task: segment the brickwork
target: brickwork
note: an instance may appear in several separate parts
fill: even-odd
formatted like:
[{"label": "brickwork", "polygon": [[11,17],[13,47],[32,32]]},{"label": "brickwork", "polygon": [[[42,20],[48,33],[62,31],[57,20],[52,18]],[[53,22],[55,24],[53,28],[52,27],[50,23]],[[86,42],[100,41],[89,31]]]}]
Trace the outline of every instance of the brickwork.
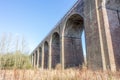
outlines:
[{"label": "brickwork", "polygon": [[119,12],[115,10],[108,10],[110,9],[107,10],[109,22],[110,28],[112,39],[113,48],[115,55],[114,53],[115,57],[115,60],[117,67],[118,70],[120,67],[120,25],[119,21],[120,23],[119,16]]}]

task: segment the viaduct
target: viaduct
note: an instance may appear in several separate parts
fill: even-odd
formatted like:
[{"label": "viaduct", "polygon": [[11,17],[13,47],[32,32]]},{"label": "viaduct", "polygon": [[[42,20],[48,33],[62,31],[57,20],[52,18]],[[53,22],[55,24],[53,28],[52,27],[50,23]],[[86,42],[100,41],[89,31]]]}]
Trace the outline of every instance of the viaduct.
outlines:
[{"label": "viaduct", "polygon": [[83,64],[85,62],[84,59],[82,46],[81,37],[83,30],[85,31],[86,52],[86,59],[88,69],[97,70],[108,70],[115,71],[120,69],[120,0],[78,0],[74,5],[65,15],[57,24],[51,32],[45,38],[34,50],[31,54],[31,60],[34,67],[45,69],[53,69],[55,68],[57,64],[61,64],[62,68],[63,69],[72,67],[76,67]]}]

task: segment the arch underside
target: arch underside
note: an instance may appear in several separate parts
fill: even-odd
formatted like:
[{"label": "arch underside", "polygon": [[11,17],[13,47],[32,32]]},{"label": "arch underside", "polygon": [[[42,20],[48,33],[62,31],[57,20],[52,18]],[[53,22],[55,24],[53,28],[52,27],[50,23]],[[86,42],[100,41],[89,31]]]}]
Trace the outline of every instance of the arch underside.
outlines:
[{"label": "arch underside", "polygon": [[43,66],[42,65],[42,48],[40,46],[39,51],[39,67]]},{"label": "arch underside", "polygon": [[58,33],[57,32],[53,34],[52,37],[52,68],[55,68],[57,65],[58,64],[60,63],[60,37]]},{"label": "arch underside", "polygon": [[82,32],[84,28],[83,25],[83,20],[81,16],[77,14],[73,15],[68,19],[68,20],[66,24],[65,30],[64,33],[64,57],[65,61],[64,59],[65,68],[78,66],[83,64],[84,61],[83,52],[82,46],[81,39]]},{"label": "arch underside", "polygon": [[32,57],[33,63],[33,67],[34,65],[34,58],[35,60],[34,55],[33,53]]},{"label": "arch underside", "polygon": [[38,57],[37,50],[35,53],[35,58],[36,56],[35,61],[35,65],[37,65],[37,61]]},{"label": "arch underside", "polygon": [[49,59],[48,52],[49,54],[49,49],[48,42],[45,42],[44,45],[44,68],[47,69],[48,67],[48,59],[49,61],[48,57]]}]

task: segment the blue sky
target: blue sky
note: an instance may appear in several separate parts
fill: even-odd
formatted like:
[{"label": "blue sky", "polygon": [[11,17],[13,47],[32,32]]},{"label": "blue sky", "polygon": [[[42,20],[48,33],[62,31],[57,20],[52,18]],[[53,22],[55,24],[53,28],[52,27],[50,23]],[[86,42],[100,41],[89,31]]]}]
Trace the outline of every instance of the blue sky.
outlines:
[{"label": "blue sky", "polygon": [[26,40],[29,44],[30,50],[32,51],[45,37],[52,29],[55,25],[64,15],[73,5],[77,0],[0,0],[0,34],[9,33],[20,35],[24,35],[22,36],[26,37]]}]

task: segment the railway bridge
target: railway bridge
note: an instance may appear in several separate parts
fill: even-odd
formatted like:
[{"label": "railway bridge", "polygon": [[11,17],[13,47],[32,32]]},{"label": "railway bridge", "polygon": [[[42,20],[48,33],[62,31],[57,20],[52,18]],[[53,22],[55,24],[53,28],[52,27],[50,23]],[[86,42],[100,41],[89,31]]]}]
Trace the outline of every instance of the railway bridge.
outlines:
[{"label": "railway bridge", "polygon": [[45,69],[53,69],[57,66],[55,65],[61,64],[62,68],[63,69],[73,67],[77,67],[84,64],[85,63],[85,59],[84,59],[82,41],[81,43],[82,38],[81,36],[84,30],[85,34],[86,52],[86,60],[88,69],[97,70],[108,70],[115,71],[119,69],[120,69],[120,0],[78,0],[73,6],[63,17],[56,25],[40,44],[37,46],[31,54],[31,61],[34,67]]}]

